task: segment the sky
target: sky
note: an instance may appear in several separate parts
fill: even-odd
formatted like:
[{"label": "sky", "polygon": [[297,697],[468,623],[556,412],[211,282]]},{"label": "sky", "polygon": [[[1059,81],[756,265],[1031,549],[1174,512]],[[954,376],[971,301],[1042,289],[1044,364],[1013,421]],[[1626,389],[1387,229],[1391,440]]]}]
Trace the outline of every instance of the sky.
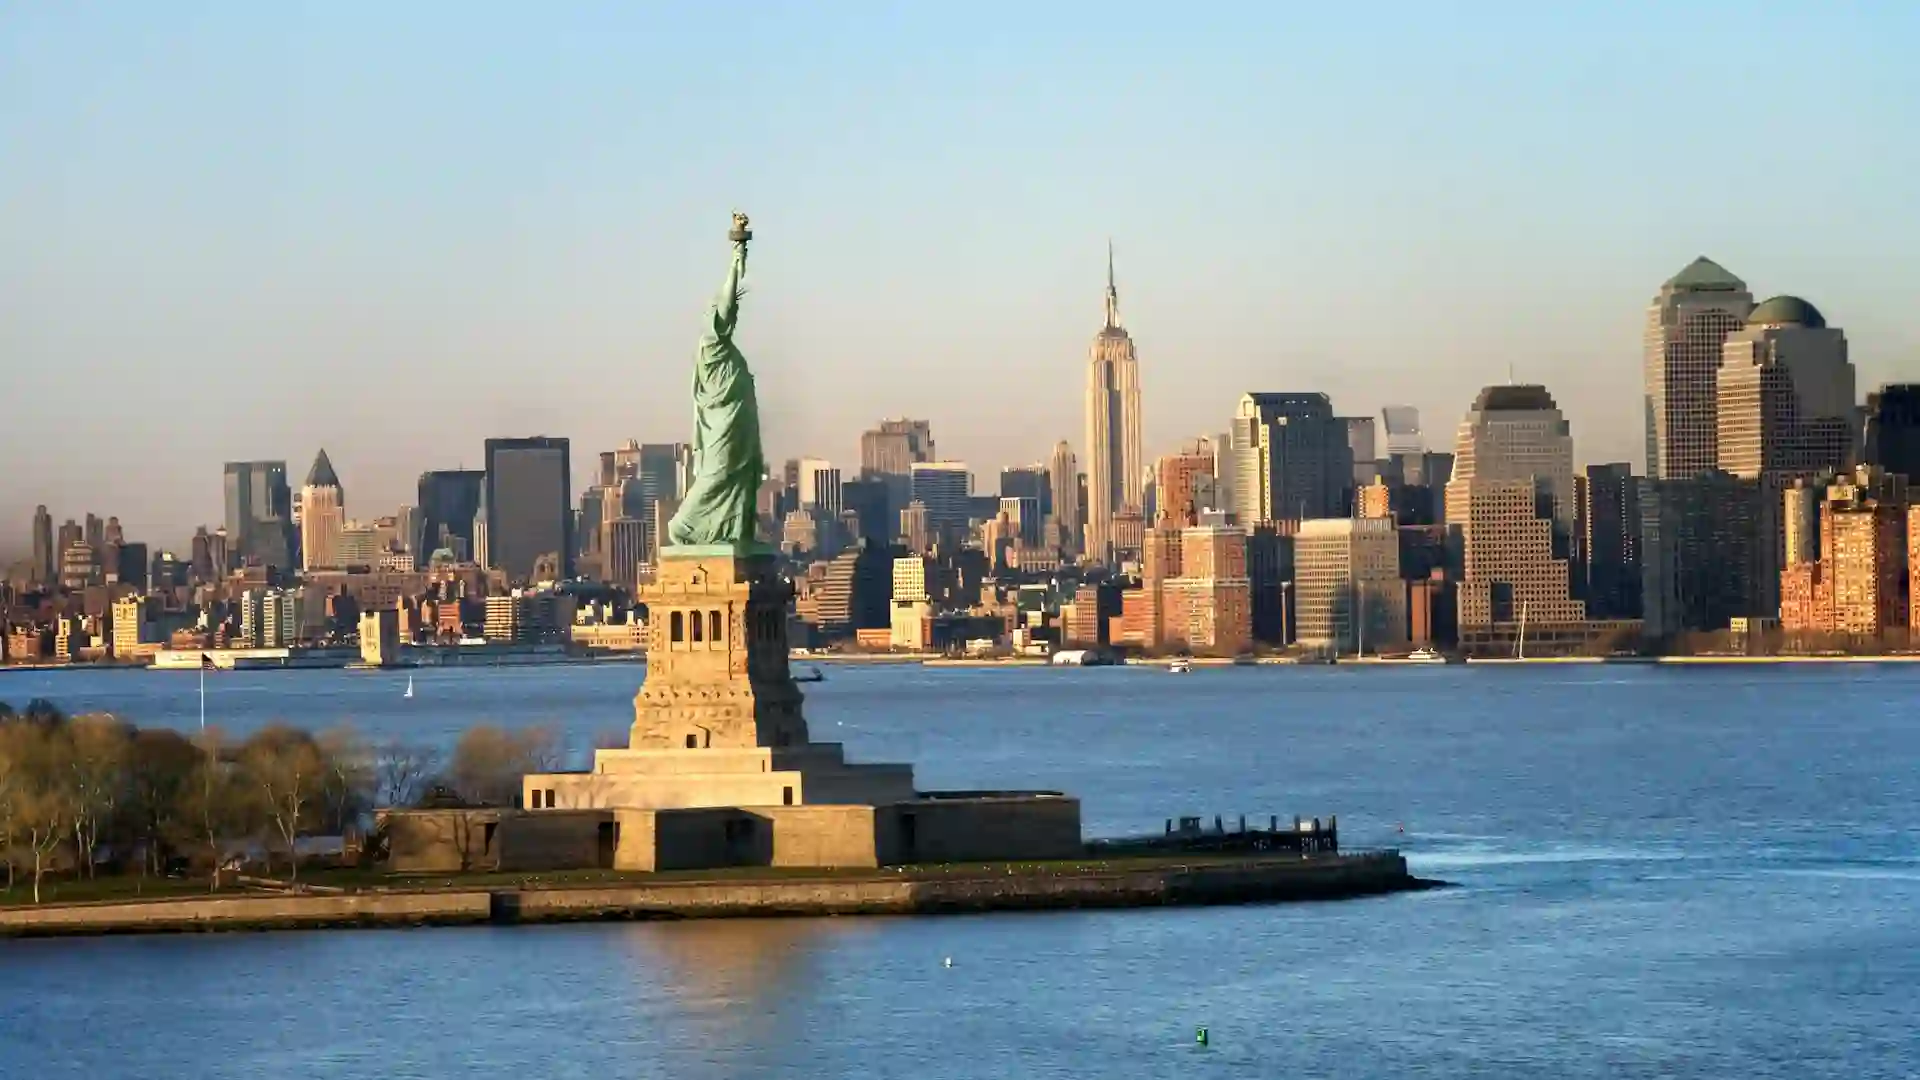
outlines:
[{"label": "sky", "polygon": [[1641,336],[1647,304],[1663,280],[1703,253],[1742,276],[1757,295],[1801,294],[1847,332],[1862,388],[1920,375],[1920,214],[1919,5],[1653,3],[855,3],[38,3],[0,1],[0,557],[23,553],[35,503],[63,518],[116,513],[132,538],[178,547],[197,522],[219,522],[223,460],[285,458],[296,482],[324,445],[357,517],[393,513],[424,469],[478,465],[488,435],[569,435],[580,486],[600,448],[689,437],[688,371],[704,308],[725,271],[728,212],[749,211],[757,232],[739,342],[758,375],[768,457],[821,456],[857,468],[859,432],[884,416],[929,418],[943,456],[969,462],[986,491],[1001,467],[1044,459],[1058,438],[1082,443],[1084,363],[1101,318],[1107,241],[1116,248],[1122,316],[1140,352],[1148,456],[1224,427],[1241,392],[1324,390],[1344,416],[1412,403],[1441,450],[1483,384],[1544,382],[1569,417],[1579,461],[1641,460]]}]

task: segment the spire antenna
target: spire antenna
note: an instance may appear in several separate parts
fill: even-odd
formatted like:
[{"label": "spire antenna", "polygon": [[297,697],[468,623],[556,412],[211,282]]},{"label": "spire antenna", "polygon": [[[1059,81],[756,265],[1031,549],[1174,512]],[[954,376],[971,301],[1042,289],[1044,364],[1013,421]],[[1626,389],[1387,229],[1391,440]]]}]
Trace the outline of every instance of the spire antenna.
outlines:
[{"label": "spire antenna", "polygon": [[1107,328],[1117,328],[1119,324],[1117,290],[1114,266],[1114,254],[1113,243],[1109,237],[1108,244],[1108,276],[1106,292],[1106,320],[1105,324]]}]

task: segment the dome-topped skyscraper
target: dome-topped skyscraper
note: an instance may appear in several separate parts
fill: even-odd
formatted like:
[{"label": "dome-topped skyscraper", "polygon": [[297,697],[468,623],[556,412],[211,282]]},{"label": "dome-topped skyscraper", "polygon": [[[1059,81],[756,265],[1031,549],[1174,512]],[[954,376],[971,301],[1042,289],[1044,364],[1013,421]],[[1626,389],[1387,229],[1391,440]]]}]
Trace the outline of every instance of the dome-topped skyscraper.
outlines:
[{"label": "dome-topped skyscraper", "polygon": [[1139,372],[1134,344],[1120,322],[1112,249],[1110,244],[1105,323],[1092,344],[1088,369],[1086,431],[1088,490],[1085,552],[1095,562],[1112,562],[1115,556],[1113,518],[1124,511],[1140,514],[1144,504],[1141,400]]},{"label": "dome-topped skyscraper", "polygon": [[1717,376],[1726,336],[1742,328],[1755,305],[1744,281],[1702,255],[1665,282],[1650,306],[1644,345],[1646,473],[1654,479],[1685,479],[1717,467]]}]

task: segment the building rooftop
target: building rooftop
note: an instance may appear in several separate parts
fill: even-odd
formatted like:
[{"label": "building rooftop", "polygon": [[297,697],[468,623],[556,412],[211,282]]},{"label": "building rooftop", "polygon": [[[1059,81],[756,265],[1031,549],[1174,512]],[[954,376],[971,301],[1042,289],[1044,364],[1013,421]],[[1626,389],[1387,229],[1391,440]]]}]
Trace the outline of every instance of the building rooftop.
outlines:
[{"label": "building rooftop", "polygon": [[305,481],[306,487],[341,487],[339,479],[324,448],[319,451]]},{"label": "building rooftop", "polygon": [[1817,329],[1826,327],[1824,316],[1810,303],[1798,297],[1783,295],[1766,300],[1753,309],[1747,320],[1748,326],[1793,325]]},{"label": "building rooftop", "polygon": [[1473,408],[1475,412],[1502,411],[1538,411],[1557,410],[1557,405],[1544,386],[1529,384],[1515,385],[1495,385],[1484,388],[1477,398]]},{"label": "building rooftop", "polygon": [[1721,266],[1705,256],[1699,256],[1665,283],[1666,288],[1700,291],[1743,291],[1746,287],[1745,283]]}]

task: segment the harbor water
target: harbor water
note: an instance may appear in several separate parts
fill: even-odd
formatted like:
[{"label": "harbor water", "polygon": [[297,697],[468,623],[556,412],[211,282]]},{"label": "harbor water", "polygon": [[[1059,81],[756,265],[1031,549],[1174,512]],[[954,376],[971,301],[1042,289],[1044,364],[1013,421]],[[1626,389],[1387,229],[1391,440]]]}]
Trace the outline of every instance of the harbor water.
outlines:
[{"label": "harbor water", "polygon": [[[734,921],[0,942],[0,1076],[113,1080],[153,1077],[981,1077],[1909,1077],[1920,1065],[1911,1017],[1920,989],[1920,666],[1643,667],[1414,665],[1389,668],[1014,669],[831,666],[807,694],[814,739],[844,741],[853,760],[916,762],[921,786],[1058,788],[1081,795],[1089,836],[1159,831],[1168,817],[1338,815],[1344,847],[1400,846],[1417,872],[1457,888],[1343,903],[922,918]],[[207,676],[208,720],[238,734],[277,720],[444,745],[469,723],[549,724],[577,755],[625,730],[642,667],[622,664],[413,673],[347,671],[235,672]],[[0,674],[0,701],[47,697],[69,711],[109,710],[141,725],[197,726],[201,707],[196,673],[102,672]]]}]

